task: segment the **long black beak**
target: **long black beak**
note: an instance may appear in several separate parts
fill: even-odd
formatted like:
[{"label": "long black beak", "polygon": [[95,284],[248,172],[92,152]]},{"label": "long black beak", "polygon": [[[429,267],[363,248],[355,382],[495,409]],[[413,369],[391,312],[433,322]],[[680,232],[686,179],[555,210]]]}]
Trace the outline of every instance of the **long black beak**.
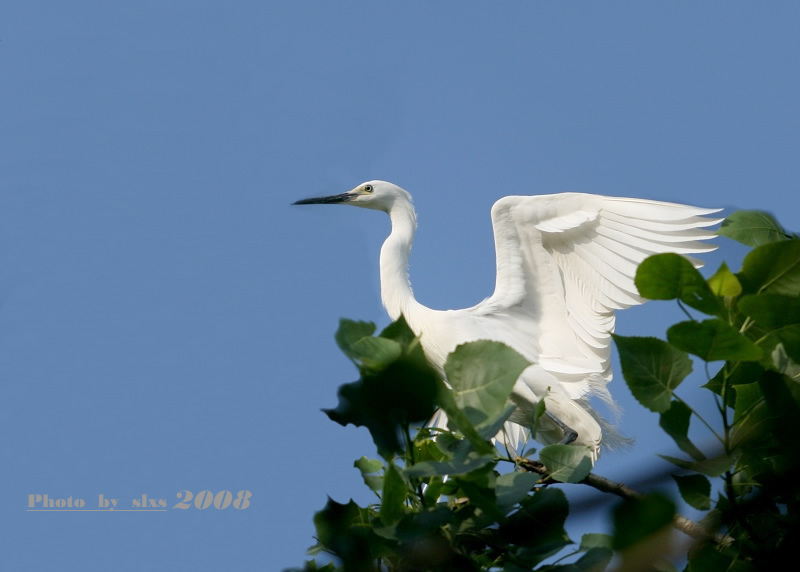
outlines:
[{"label": "long black beak", "polygon": [[333,204],[347,202],[353,199],[355,195],[348,193],[344,193],[336,195],[305,199],[294,202],[293,205],[320,204]]}]

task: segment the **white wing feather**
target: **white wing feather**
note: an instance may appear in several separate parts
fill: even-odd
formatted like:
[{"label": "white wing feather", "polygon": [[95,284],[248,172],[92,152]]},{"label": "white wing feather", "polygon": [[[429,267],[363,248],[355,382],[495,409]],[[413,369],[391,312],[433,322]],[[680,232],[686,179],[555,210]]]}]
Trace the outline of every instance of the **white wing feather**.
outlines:
[{"label": "white wing feather", "polygon": [[524,315],[538,325],[538,335],[530,337],[527,348],[514,344],[517,349],[530,356],[536,356],[540,365],[561,380],[579,383],[570,393],[574,399],[588,393],[587,376],[599,374],[610,380],[610,343],[615,321],[614,311],[644,302],[634,284],[636,268],[647,257],[655,253],[672,252],[683,254],[709,252],[717,247],[701,242],[716,236],[706,228],[720,221],[704,217],[718,211],[663,202],[575,193],[553,195],[505,197],[496,202],[492,210],[497,259],[497,279],[494,295],[468,311],[491,320],[515,322]]}]

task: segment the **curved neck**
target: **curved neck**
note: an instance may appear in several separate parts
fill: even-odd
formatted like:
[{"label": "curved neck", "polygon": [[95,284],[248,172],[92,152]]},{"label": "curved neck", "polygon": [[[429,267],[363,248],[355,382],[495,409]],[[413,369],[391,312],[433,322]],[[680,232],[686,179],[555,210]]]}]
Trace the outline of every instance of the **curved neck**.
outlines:
[{"label": "curved neck", "polygon": [[395,202],[388,213],[391,219],[392,229],[391,233],[382,246],[380,256],[381,297],[384,306],[392,320],[398,319],[402,313],[408,321],[409,315],[419,305],[414,299],[409,279],[408,270],[409,255],[416,227],[416,215],[412,205],[405,202]]}]

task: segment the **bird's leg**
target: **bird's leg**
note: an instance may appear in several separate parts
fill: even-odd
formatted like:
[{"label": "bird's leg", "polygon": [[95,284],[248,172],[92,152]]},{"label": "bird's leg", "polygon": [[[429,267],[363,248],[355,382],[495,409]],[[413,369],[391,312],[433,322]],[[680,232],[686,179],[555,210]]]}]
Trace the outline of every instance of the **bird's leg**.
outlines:
[{"label": "bird's leg", "polygon": [[560,442],[559,440],[559,444],[568,444],[572,443],[576,439],[578,435],[576,431],[564,423],[562,420],[552,413],[546,410],[544,413],[564,431],[564,436]]}]

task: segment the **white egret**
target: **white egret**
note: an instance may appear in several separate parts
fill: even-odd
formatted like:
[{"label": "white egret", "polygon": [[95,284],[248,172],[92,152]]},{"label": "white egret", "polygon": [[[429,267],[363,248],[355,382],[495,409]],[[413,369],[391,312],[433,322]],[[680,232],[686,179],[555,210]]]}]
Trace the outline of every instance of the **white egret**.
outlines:
[{"label": "white egret", "polygon": [[[484,339],[500,341],[513,348],[532,363],[519,377],[511,395],[517,409],[498,436],[514,452],[528,439],[536,404],[544,398],[547,415],[539,418],[535,439],[541,443],[569,442],[588,446],[596,459],[604,431],[613,436],[613,429],[589,406],[589,397],[598,396],[615,408],[606,386],[611,379],[610,344],[615,322],[614,312],[643,302],[633,282],[637,265],[651,254],[669,252],[685,255],[710,251],[717,247],[702,242],[716,235],[705,228],[720,221],[703,217],[719,210],[656,201],[575,193],[533,196],[508,196],[497,201],[491,210],[497,261],[495,293],[471,308],[437,311],[420,304],[413,296],[408,274],[408,261],[417,221],[410,193],[392,183],[376,180],[363,183],[347,193],[298,201],[294,204],[344,204],[384,211],[390,216],[392,228],[380,251],[380,278],[382,303],[393,321],[403,315],[432,365],[441,372],[448,354],[462,343]],[[448,421],[440,411],[431,423],[441,427]]]}]

